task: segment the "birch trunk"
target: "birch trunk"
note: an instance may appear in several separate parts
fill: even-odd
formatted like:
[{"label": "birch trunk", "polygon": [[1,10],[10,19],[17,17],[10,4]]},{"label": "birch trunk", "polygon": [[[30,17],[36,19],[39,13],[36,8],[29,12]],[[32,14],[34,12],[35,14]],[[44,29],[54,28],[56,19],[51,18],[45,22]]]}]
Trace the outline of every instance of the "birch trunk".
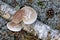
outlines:
[{"label": "birch trunk", "polygon": [[[47,25],[42,23],[43,22],[41,22],[37,20],[36,22],[30,25],[27,25],[22,23],[23,26],[21,27],[25,28],[23,29],[29,32],[35,32],[34,33],[35,37],[36,35],[37,34],[40,39],[45,40],[56,40],[56,39],[60,40],[60,34],[58,30],[54,30],[50,28],[51,27]],[[35,31],[33,31],[33,30],[34,30]]]}]

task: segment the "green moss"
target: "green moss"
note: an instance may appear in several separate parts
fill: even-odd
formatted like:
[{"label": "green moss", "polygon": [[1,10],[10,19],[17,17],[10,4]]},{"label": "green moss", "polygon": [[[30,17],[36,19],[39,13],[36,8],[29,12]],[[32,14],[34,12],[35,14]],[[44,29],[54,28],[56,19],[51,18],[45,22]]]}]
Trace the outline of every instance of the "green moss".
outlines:
[{"label": "green moss", "polygon": [[41,1],[37,2],[38,5],[39,6],[43,7],[44,5],[45,4]]}]

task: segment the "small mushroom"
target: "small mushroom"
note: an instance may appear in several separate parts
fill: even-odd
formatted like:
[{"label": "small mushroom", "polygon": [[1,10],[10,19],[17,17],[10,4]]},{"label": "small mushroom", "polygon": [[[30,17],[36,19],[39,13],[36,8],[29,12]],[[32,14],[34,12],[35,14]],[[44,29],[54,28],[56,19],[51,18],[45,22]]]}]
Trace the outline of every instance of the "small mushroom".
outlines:
[{"label": "small mushroom", "polygon": [[35,10],[32,8],[28,6],[26,6],[21,9],[21,10],[25,10],[25,12],[23,16],[23,22],[26,24],[31,24],[35,22],[37,18],[37,14]]},{"label": "small mushroom", "polygon": [[7,28],[12,31],[21,31],[22,28],[20,24],[15,24],[14,22],[10,22],[8,23],[7,24]]},{"label": "small mushroom", "polygon": [[2,18],[8,19],[12,16],[8,13],[5,14],[1,16],[4,17]]}]

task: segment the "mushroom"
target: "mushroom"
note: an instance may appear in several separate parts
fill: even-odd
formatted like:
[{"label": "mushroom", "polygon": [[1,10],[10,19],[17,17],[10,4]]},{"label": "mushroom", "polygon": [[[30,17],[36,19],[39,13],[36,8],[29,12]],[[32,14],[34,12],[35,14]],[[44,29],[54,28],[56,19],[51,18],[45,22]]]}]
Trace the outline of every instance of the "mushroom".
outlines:
[{"label": "mushroom", "polygon": [[12,31],[21,31],[22,28],[20,24],[15,24],[14,22],[10,22],[8,23],[7,24],[7,28]]},{"label": "mushroom", "polygon": [[21,10],[25,10],[25,12],[23,16],[23,22],[26,24],[31,24],[35,22],[37,18],[37,14],[35,10],[32,8],[28,6],[26,6],[21,9]]},{"label": "mushroom", "polygon": [[8,29],[12,31],[20,31],[22,28],[22,26],[18,24],[22,21],[23,21],[24,24],[31,24],[35,22],[37,18],[37,14],[35,10],[32,8],[28,6],[26,6],[16,12],[13,16],[12,19],[12,21],[7,24]]}]

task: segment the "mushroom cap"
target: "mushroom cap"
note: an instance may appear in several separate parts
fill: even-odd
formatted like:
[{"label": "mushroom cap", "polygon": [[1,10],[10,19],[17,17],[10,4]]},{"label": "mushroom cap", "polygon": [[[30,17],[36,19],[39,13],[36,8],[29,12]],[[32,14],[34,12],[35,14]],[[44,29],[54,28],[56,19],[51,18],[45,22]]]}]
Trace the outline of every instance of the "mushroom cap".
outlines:
[{"label": "mushroom cap", "polygon": [[19,10],[13,15],[12,22],[13,22],[17,24],[21,22],[24,14],[24,10]]},{"label": "mushroom cap", "polygon": [[31,24],[35,22],[37,18],[37,14],[35,10],[32,8],[28,6],[26,6],[21,9],[26,11],[25,12],[23,18],[23,22],[26,24]]},{"label": "mushroom cap", "polygon": [[12,31],[21,31],[22,28],[20,24],[15,24],[14,22],[10,22],[8,23],[7,24],[7,28]]}]

